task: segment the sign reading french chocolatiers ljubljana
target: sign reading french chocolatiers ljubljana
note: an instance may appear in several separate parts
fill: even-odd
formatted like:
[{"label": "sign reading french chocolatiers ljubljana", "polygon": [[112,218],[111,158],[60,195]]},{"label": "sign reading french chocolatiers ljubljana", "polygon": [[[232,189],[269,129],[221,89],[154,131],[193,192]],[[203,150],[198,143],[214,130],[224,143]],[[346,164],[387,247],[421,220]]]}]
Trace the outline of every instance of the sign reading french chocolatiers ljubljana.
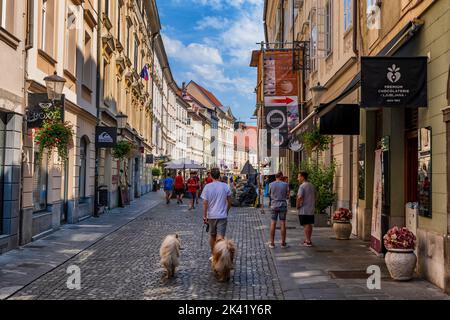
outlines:
[{"label": "sign reading french chocolatiers ljubljana", "polygon": [[427,69],[428,57],[361,57],[361,88],[362,94],[361,103],[361,107],[366,108],[390,107],[411,108],[428,107],[427,94]]}]

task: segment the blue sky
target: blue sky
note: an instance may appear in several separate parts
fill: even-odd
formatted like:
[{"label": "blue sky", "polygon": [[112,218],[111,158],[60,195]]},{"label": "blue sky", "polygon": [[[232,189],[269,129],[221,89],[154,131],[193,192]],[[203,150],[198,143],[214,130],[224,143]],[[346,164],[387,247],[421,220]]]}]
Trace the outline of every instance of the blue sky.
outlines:
[{"label": "blue sky", "polygon": [[258,48],[257,42],[263,41],[264,37],[262,20],[264,0],[157,0],[162,27],[163,38],[173,74],[178,84],[194,80],[215,94],[224,105],[231,107],[236,118],[250,123],[255,106],[256,69],[249,67],[251,51]]}]

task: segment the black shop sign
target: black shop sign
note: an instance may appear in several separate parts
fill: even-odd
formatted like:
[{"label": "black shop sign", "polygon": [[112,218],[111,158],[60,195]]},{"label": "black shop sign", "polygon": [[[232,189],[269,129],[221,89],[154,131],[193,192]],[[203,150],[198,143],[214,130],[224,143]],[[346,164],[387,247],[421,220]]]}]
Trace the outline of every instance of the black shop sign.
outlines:
[{"label": "black shop sign", "polygon": [[64,122],[64,106],[65,96],[63,95],[60,101],[56,101],[52,102],[48,97],[47,93],[28,93],[28,104],[26,114],[27,127],[30,129],[42,128],[44,120],[48,117],[46,112],[49,111],[56,110],[60,112],[60,117]]},{"label": "black shop sign", "polygon": [[402,108],[416,108],[428,106],[427,91],[427,57],[361,57],[361,89],[362,93],[361,106],[365,108],[393,107]]},{"label": "black shop sign", "polygon": [[96,129],[96,136],[95,134],[96,139],[95,144],[96,144],[96,148],[114,148],[117,142],[117,128],[113,127],[103,127],[97,126]]}]

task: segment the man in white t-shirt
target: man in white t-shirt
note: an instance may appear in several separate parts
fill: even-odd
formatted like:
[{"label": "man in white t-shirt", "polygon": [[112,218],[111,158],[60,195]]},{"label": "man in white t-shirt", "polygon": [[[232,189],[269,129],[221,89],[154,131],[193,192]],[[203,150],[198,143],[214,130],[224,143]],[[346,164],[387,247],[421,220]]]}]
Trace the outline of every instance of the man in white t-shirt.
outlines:
[{"label": "man in white t-shirt", "polygon": [[206,185],[203,190],[201,197],[204,201],[203,203],[204,207],[204,223],[209,224],[210,234],[210,241],[211,251],[212,251],[217,241],[225,238],[227,223],[228,213],[231,207],[231,192],[227,184],[220,181],[220,171],[217,167],[211,170],[211,175],[213,182]]}]

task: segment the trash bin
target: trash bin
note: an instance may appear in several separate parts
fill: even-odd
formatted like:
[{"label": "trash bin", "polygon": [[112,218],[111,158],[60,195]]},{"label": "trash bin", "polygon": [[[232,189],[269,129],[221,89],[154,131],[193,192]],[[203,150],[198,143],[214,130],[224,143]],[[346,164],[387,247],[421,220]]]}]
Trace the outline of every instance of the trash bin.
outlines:
[{"label": "trash bin", "polygon": [[157,192],[158,190],[158,180],[154,179],[153,182],[153,192]]},{"label": "trash bin", "polygon": [[107,186],[103,185],[98,187],[98,205],[102,207],[107,207],[108,205],[108,190]]}]

